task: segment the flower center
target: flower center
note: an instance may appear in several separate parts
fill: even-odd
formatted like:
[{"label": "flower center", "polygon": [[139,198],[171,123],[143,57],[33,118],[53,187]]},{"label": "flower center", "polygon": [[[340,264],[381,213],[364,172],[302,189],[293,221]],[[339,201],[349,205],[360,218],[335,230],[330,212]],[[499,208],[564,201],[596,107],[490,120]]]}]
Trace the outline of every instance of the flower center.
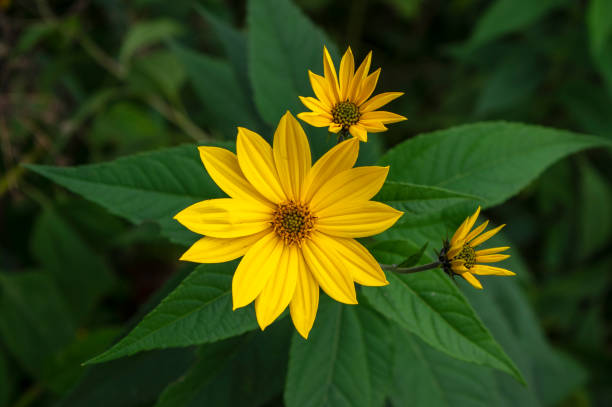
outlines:
[{"label": "flower center", "polygon": [[274,230],[280,238],[284,240],[285,244],[289,246],[295,243],[300,247],[303,240],[308,237],[313,229],[316,218],[310,211],[308,206],[290,200],[285,202],[278,204],[276,210],[273,215],[272,223]]},{"label": "flower center", "polygon": [[469,245],[469,243],[465,243],[462,249],[452,260],[464,260],[464,265],[468,270],[474,265],[476,261],[476,257],[474,248]]},{"label": "flower center", "polygon": [[344,129],[348,129],[352,125],[358,123],[361,114],[360,114],[358,106],[350,102],[346,101],[344,102],[340,102],[333,107],[332,110],[333,121],[334,123],[342,125]]}]

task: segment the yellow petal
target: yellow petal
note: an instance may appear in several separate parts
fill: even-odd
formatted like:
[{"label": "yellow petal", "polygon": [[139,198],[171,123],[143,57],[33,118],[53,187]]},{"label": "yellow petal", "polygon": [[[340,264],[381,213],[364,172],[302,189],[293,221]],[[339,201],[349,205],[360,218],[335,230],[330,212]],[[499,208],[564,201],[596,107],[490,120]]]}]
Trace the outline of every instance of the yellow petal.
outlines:
[{"label": "yellow petal", "polygon": [[328,93],[331,97],[332,105],[340,101],[340,96],[339,89],[338,80],[335,68],[333,62],[329,53],[326,47],[324,45],[324,54],[323,58],[324,70],[324,74],[328,89]]},{"label": "yellow petal", "polygon": [[371,74],[366,77],[362,82],[361,89],[360,87],[359,93],[356,98],[355,103],[360,106],[370,97],[374,90],[376,86],[381,70],[380,68]]},{"label": "yellow petal", "polygon": [[359,120],[359,125],[363,127],[366,131],[375,133],[387,131],[388,129],[382,122],[374,120]]},{"label": "yellow petal", "polygon": [[358,107],[361,113],[365,113],[373,111],[385,105],[399,97],[403,95],[403,92],[386,92],[377,95],[368,100]]},{"label": "yellow petal", "polygon": [[363,201],[359,202],[348,202],[345,204],[337,204],[327,207],[319,212],[316,212],[318,217],[316,224],[316,229],[327,234],[340,237],[349,237],[353,238],[370,236],[378,234],[384,231],[393,225],[403,214],[403,213],[383,203],[372,201]]},{"label": "yellow petal", "polygon": [[351,81],[349,88],[348,97],[349,101],[354,101],[358,98],[362,83],[367,76],[370,68],[372,54],[371,50],[366,57],[362,62],[356,72]]},{"label": "yellow petal", "polygon": [[355,139],[351,139],[342,142],[331,149],[320,158],[313,166],[304,180],[302,192],[302,202],[309,202],[316,191],[329,179],[336,174],[351,168],[355,163],[358,155],[359,147],[359,142]]},{"label": "yellow petal", "polygon": [[329,132],[333,133],[337,133],[342,129],[342,125],[333,123],[331,125],[330,123],[329,129],[328,127]]},{"label": "yellow petal", "polygon": [[335,249],[340,259],[345,262],[347,268],[356,282],[365,286],[383,286],[389,284],[384,273],[379,264],[366,248],[354,239],[338,238],[332,238],[322,234],[318,237],[322,241],[322,245],[326,247],[331,247]]},{"label": "yellow petal", "polygon": [[222,148],[205,146],[198,147],[201,159],[208,173],[216,184],[226,193],[232,198],[243,199],[254,199],[266,204],[271,205],[262,195],[257,192],[244,176],[238,162],[237,156],[232,152]]},{"label": "yellow petal", "polygon": [[475,237],[482,233],[488,224],[490,222],[487,220],[480,225],[469,233],[465,238],[465,240],[469,242],[470,241]]},{"label": "yellow petal", "polygon": [[329,118],[327,119],[332,120],[332,116],[329,108],[324,105],[321,101],[312,97],[305,97],[299,96],[302,103],[313,112],[317,113],[324,117]]},{"label": "yellow petal", "polygon": [[326,110],[331,111],[331,108],[338,102],[332,99],[332,95],[329,93],[327,85],[325,78],[308,70],[311,86],[317,98],[326,108]]},{"label": "yellow petal", "polygon": [[276,232],[270,232],[249,248],[237,268],[232,280],[232,288],[233,310],[247,305],[253,301],[259,295],[270,278],[277,271],[282,253],[285,246],[281,239],[277,237]]},{"label": "yellow petal", "polygon": [[273,149],[274,160],[283,189],[287,197],[294,200],[299,199],[303,181],[311,167],[311,154],[307,136],[297,120],[288,111],[281,119],[274,136]]},{"label": "yellow petal", "polygon": [[374,196],[381,188],[388,174],[389,167],[371,166],[365,166],[363,167],[351,168],[335,175],[321,186],[314,194],[310,202],[310,208],[318,216],[318,212],[334,204],[340,204],[341,202],[364,201],[368,200]]},{"label": "yellow petal", "polygon": [[507,246],[505,247],[501,247],[485,249],[475,251],[476,256],[482,256],[499,253],[509,249],[511,247]]},{"label": "yellow petal", "polygon": [[308,112],[304,113],[300,113],[296,116],[300,119],[315,127],[327,127],[332,123],[331,119],[330,119],[318,112]]},{"label": "yellow petal", "polygon": [[473,286],[478,289],[483,289],[482,285],[481,284],[470,272],[466,272],[461,274],[461,276],[469,283]]},{"label": "yellow petal", "polygon": [[479,215],[481,209],[479,205],[474,214],[470,216],[468,216],[462,224],[457,230],[453,236],[451,240],[451,245],[455,245],[456,243],[462,245],[465,237],[473,226],[476,220]]},{"label": "yellow petal", "polygon": [[244,175],[258,192],[269,200],[274,203],[280,203],[287,199],[281,186],[275,164],[272,149],[268,143],[260,136],[256,133],[244,128],[239,127],[237,141],[237,154],[240,167]]},{"label": "yellow petal", "polygon": [[259,233],[243,237],[226,239],[207,236],[200,239],[196,242],[181,256],[180,260],[201,263],[219,263],[233,260],[244,255],[250,246],[251,246],[264,236],[270,232],[266,230]]},{"label": "yellow petal", "polygon": [[369,121],[378,121],[384,124],[393,123],[406,120],[406,117],[391,112],[381,111],[373,111],[364,113],[360,116],[360,120]]},{"label": "yellow petal", "polygon": [[354,60],[352,52],[349,46],[341,61],[339,75],[339,80],[340,100],[345,100],[347,99],[350,83],[354,74]]},{"label": "yellow petal", "polygon": [[502,268],[484,265],[474,265],[470,270],[473,274],[484,275],[492,275],[511,276],[516,275],[515,273],[506,269]]},{"label": "yellow petal", "polygon": [[351,125],[349,129],[350,134],[354,137],[363,142],[367,142],[367,131],[364,126],[358,125]]},{"label": "yellow petal", "polygon": [[471,247],[475,247],[486,241],[490,238],[496,234],[504,227],[505,227],[505,223],[496,228],[488,231],[477,237],[470,242]]},{"label": "yellow petal", "polygon": [[289,304],[294,294],[298,273],[298,256],[302,256],[295,245],[293,246],[286,246],[279,261],[277,269],[269,279],[260,294],[255,301],[255,307],[257,320],[260,327],[263,330],[275,320],[284,310]]},{"label": "yellow petal", "polygon": [[273,212],[271,208],[253,201],[246,201],[228,198],[222,198],[203,201],[194,204],[179,212],[174,218],[191,231],[204,235],[222,238],[235,238],[254,234],[270,228]]},{"label": "yellow petal", "polygon": [[294,325],[301,336],[307,339],[310,331],[314,323],[318,307],[319,297],[319,286],[314,277],[307,267],[304,259],[301,253],[299,253],[298,260],[298,269],[296,286],[290,306],[290,312],[292,319]]},{"label": "yellow petal", "polygon": [[320,233],[315,232],[311,234],[311,238],[304,241],[302,245],[302,252],[309,269],[312,273],[320,287],[331,297],[337,301],[349,304],[356,304],[357,302],[355,289],[352,277],[350,273],[343,262],[339,260],[335,250],[323,246],[322,242],[319,238]]},{"label": "yellow petal", "polygon": [[504,254],[492,254],[490,255],[476,255],[476,262],[481,263],[492,263],[502,261],[510,257],[510,255]]}]

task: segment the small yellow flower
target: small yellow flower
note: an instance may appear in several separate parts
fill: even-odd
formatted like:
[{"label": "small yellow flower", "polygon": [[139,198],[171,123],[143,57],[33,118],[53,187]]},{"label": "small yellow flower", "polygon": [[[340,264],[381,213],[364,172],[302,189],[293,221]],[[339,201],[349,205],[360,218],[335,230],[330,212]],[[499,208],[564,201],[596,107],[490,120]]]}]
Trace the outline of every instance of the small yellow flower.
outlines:
[{"label": "small yellow flower", "polygon": [[303,104],[313,112],[298,113],[298,118],[316,127],[328,127],[330,132],[337,133],[341,131],[348,132],[354,137],[366,142],[368,132],[382,132],[388,130],[385,124],[407,120],[403,116],[389,112],[376,110],[402,95],[402,92],[389,92],[380,94],[370,98],[376,86],[381,69],[369,74],[372,52],[370,51],[355,73],[354,66],[354,59],[350,46],[341,60],[339,75],[339,81],[329,51],[324,47],[323,63],[324,67],[324,78],[309,71],[310,83],[317,98],[299,96]]},{"label": "small yellow flower", "polygon": [[289,304],[293,324],[303,337],[307,338],[315,319],[319,300],[319,286],[336,301],[351,304],[357,304],[354,282],[368,286],[381,286],[389,284],[380,266],[368,250],[354,239],[380,233],[394,224],[402,213],[384,204],[369,200],[378,192],[387,176],[388,168],[373,166],[352,168],[357,159],[359,142],[353,139],[342,142],[329,151],[312,166],[308,139],[298,121],[288,111],[279,122],[272,147],[259,135],[244,128],[238,129],[236,154],[218,147],[199,147],[201,160],[212,179],[230,197],[199,202],[182,211],[174,217],[188,229],[205,236],[194,244],[180,259],[201,263],[225,262],[243,256],[232,280],[233,309],[243,307],[254,301],[258,324],[263,330],[277,318]]},{"label": "small yellow flower", "polygon": [[479,289],[483,288],[481,284],[473,275],[494,275],[511,276],[516,274],[513,272],[502,268],[485,265],[478,263],[492,263],[501,261],[511,256],[504,254],[498,254],[510,248],[511,247],[501,247],[479,250],[475,250],[475,247],[486,241],[502,229],[506,225],[502,225],[485,233],[482,233],[488,224],[487,220],[471,232],[469,231],[474,225],[480,212],[480,206],[475,213],[467,218],[457,230],[450,241],[445,243],[439,259],[443,266],[446,273],[450,275],[456,274],[460,275],[473,286]]}]

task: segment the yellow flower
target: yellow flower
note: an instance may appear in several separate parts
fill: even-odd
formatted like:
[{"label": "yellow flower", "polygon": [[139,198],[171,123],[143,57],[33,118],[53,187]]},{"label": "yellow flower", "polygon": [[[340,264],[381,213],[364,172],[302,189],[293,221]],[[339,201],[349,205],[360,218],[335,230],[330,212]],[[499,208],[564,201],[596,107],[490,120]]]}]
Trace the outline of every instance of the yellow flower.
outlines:
[{"label": "yellow flower", "polygon": [[387,176],[388,168],[373,166],[352,168],[358,156],[358,141],[351,139],[339,144],[325,154],[311,167],[310,147],[305,133],[297,120],[288,111],[282,118],[276,130],[272,147],[259,135],[244,128],[238,128],[237,154],[218,147],[199,147],[200,156],[211,178],[230,197],[199,202],[182,211],[174,217],[188,229],[205,236],[194,244],[180,259],[201,263],[225,262],[243,256],[232,280],[233,309],[243,307],[254,301],[258,324],[263,330],[277,318],[289,304],[292,321],[299,333],[306,339],[314,322],[318,306],[320,286],[331,298],[343,303],[357,304],[354,282],[369,286],[380,286],[388,284],[382,269],[370,252],[354,239],[380,233],[394,224],[402,213],[384,204],[369,200],[378,192]]},{"label": "yellow flower", "polygon": [[367,142],[367,132],[380,132],[388,130],[385,124],[407,120],[402,116],[389,112],[376,110],[402,95],[402,92],[389,92],[380,94],[370,98],[376,86],[380,72],[380,68],[369,75],[372,52],[370,51],[355,73],[354,66],[354,59],[350,46],[341,60],[339,75],[339,81],[329,51],[324,47],[323,63],[324,67],[324,78],[309,71],[310,83],[317,98],[299,96],[303,104],[313,112],[298,113],[298,118],[316,127],[328,127],[330,132],[337,133],[343,130],[362,141]]},{"label": "yellow flower", "polygon": [[485,265],[478,263],[492,263],[501,261],[511,256],[504,254],[498,254],[510,248],[508,247],[501,247],[479,250],[475,250],[476,247],[490,238],[502,229],[506,225],[502,225],[485,233],[482,233],[488,224],[488,220],[470,232],[475,223],[480,211],[480,206],[475,213],[467,218],[457,230],[450,241],[446,242],[439,259],[442,263],[445,271],[450,275],[456,274],[460,275],[473,286],[479,289],[483,288],[481,284],[473,275],[494,275],[511,276],[516,274],[513,272],[502,268]]}]

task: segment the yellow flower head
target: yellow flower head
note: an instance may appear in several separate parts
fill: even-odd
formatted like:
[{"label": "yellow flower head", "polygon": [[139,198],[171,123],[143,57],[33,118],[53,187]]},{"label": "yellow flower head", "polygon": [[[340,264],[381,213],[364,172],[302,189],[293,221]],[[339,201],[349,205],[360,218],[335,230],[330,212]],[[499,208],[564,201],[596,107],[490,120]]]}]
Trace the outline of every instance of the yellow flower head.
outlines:
[{"label": "yellow flower head", "polygon": [[199,147],[201,160],[212,179],[230,197],[199,202],[182,211],[174,217],[188,229],[205,236],[194,244],[180,259],[201,263],[225,262],[243,256],[232,280],[233,309],[243,307],[254,301],[258,324],[263,330],[276,319],[289,304],[294,326],[306,339],[314,322],[318,306],[320,287],[331,297],[341,303],[357,304],[354,282],[368,286],[381,286],[389,283],[375,258],[355,239],[380,233],[394,224],[403,213],[384,204],[369,200],[379,191],[388,173],[388,167],[369,166],[353,168],[358,154],[358,141],[353,139],[342,142],[329,151],[312,166],[308,139],[298,121],[288,111],[279,122],[272,147],[259,135],[244,128],[238,128],[237,154],[218,147]]},{"label": "yellow flower head", "polygon": [[450,241],[445,243],[443,250],[440,254],[439,259],[443,266],[446,273],[450,275],[456,274],[460,275],[473,286],[479,289],[483,288],[481,284],[473,275],[496,275],[511,276],[516,274],[513,272],[502,268],[485,265],[478,263],[492,263],[504,260],[510,256],[506,254],[498,254],[510,248],[508,247],[501,247],[479,250],[475,250],[476,247],[493,236],[506,225],[502,225],[485,233],[482,233],[488,224],[488,220],[484,222],[474,230],[470,231],[474,225],[480,212],[480,206],[475,213],[467,218],[457,230]]},{"label": "yellow flower head", "polygon": [[385,124],[407,120],[402,116],[389,112],[376,110],[402,95],[402,92],[393,92],[383,93],[370,98],[376,86],[380,72],[380,68],[369,75],[372,52],[370,51],[355,73],[353,55],[349,46],[341,61],[338,79],[329,51],[324,47],[323,63],[324,67],[324,78],[309,71],[310,81],[316,98],[299,96],[302,103],[313,112],[297,114],[300,119],[316,127],[328,127],[330,132],[337,133],[341,131],[348,132],[354,137],[366,142],[368,132],[380,132],[388,130]]}]

